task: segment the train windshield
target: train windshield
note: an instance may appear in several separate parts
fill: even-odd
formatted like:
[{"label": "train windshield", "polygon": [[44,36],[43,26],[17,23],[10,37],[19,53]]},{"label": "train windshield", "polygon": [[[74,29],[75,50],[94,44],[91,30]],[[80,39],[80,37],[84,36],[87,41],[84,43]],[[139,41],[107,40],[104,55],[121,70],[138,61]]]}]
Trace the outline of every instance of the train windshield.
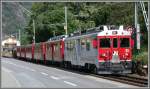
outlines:
[{"label": "train windshield", "polygon": [[129,47],[129,38],[120,38],[120,47]]},{"label": "train windshield", "polygon": [[118,40],[119,39],[115,38],[113,40],[113,47],[115,48],[119,47],[117,46],[118,44]]},{"label": "train windshield", "polygon": [[111,43],[110,42],[110,38],[103,38],[101,39],[100,40],[100,48],[110,48]]}]

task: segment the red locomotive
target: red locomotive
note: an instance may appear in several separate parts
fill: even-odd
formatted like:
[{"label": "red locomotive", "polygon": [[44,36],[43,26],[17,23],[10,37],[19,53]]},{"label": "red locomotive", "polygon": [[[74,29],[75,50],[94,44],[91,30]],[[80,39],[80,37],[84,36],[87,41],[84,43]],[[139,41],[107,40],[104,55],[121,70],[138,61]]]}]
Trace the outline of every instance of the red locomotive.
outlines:
[{"label": "red locomotive", "polygon": [[56,63],[61,64],[66,67],[74,67],[83,68],[87,70],[90,70],[96,73],[101,74],[125,73],[131,73],[132,63],[132,51],[134,43],[134,41],[131,37],[132,33],[131,30],[132,28],[124,29],[122,25],[118,28],[114,28],[113,26],[101,26],[99,27],[94,28],[90,29],[87,29],[85,33],[75,33],[67,37],[63,36],[61,36],[53,38],[47,42],[37,43],[31,45],[23,46],[18,46],[16,52],[17,50],[17,57],[19,58],[23,58],[27,60],[33,61],[42,62],[46,64],[51,64]]}]

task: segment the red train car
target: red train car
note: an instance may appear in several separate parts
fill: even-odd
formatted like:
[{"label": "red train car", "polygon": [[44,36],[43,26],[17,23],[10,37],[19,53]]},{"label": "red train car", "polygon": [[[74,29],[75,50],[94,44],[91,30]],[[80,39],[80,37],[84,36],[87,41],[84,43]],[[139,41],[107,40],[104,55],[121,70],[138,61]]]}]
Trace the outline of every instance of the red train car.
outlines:
[{"label": "red train car", "polygon": [[78,68],[83,67],[86,69],[93,71],[100,74],[124,73],[131,73],[132,63],[132,50],[134,41],[131,37],[132,33],[128,29],[124,29],[122,25],[120,27],[116,29],[116,28],[111,29],[111,26],[102,26],[102,30],[101,27],[92,28],[96,31],[94,32],[90,32],[90,30],[88,30],[90,33],[83,34],[66,37],[58,37],[58,39],[51,39],[50,41],[46,42],[37,43],[25,46],[23,46],[17,47],[17,56],[20,58],[25,58],[31,61],[35,60],[38,61],[42,62],[46,64],[51,63],[60,63],[65,65],[63,66],[67,66],[69,67],[74,66],[78,66]]},{"label": "red train car", "polygon": [[45,49],[45,60],[49,62],[59,62],[59,63],[63,61],[64,59],[64,42],[61,38],[60,40],[55,40],[44,43],[46,44]]}]

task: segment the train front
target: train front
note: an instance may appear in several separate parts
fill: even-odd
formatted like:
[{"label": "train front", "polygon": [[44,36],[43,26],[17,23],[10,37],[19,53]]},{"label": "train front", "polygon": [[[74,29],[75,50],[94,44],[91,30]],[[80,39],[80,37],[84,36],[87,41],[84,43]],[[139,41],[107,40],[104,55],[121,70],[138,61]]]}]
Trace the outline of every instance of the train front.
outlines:
[{"label": "train front", "polygon": [[132,29],[131,28],[127,29],[124,29],[123,26],[121,26],[117,29],[112,27],[113,28],[105,26],[104,27],[104,31],[100,32],[97,37],[98,49],[98,58],[99,64],[98,73],[101,74],[110,74],[131,73],[132,63],[132,50],[134,42],[132,38],[131,39],[131,35]]}]

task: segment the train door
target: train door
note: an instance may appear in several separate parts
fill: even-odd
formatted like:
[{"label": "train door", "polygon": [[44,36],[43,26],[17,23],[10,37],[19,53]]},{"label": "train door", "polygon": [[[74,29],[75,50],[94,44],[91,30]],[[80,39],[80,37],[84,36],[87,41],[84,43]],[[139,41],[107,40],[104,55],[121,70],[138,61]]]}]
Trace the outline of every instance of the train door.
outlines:
[{"label": "train door", "polygon": [[32,61],[34,58],[34,49],[35,45],[34,42],[31,46],[31,48],[30,52],[32,55]]},{"label": "train door", "polygon": [[60,44],[61,55],[61,59],[64,60],[64,41],[61,41]]},{"label": "train door", "polygon": [[51,47],[52,53],[52,61],[54,61],[54,56],[55,44],[53,43],[51,43]]},{"label": "train door", "polygon": [[84,65],[87,61],[86,56],[87,58],[86,54],[87,56],[86,49],[86,39],[85,38],[81,38],[80,42],[81,40],[81,49],[80,53],[81,51],[80,58],[81,56],[80,65]]},{"label": "train door", "polygon": [[81,53],[81,48],[80,39],[77,39],[76,42],[76,65],[80,65],[80,61]]},{"label": "train door", "polygon": [[119,39],[118,36],[115,36],[114,38],[113,36],[111,40],[112,42],[111,46],[112,45],[111,51],[112,49],[111,53],[112,51],[112,61],[111,59],[112,63],[120,63],[119,55],[119,51],[118,44],[119,46],[118,42],[119,44],[118,39]]},{"label": "train door", "polygon": [[65,46],[64,51],[65,52],[64,55],[64,60],[70,62],[71,62],[72,65],[77,65],[77,43],[76,39],[70,39],[65,41],[65,45],[63,46]]},{"label": "train door", "polygon": [[26,58],[26,47],[24,47],[24,58]]},{"label": "train door", "polygon": [[47,43],[46,46],[46,60],[50,61],[51,59],[52,61],[52,45],[51,47],[52,44],[51,43]]},{"label": "train door", "polygon": [[39,44],[41,45],[41,53],[40,51],[41,55],[41,59],[45,62],[43,63],[46,63],[46,56],[45,58],[46,54],[45,55],[46,51],[46,49],[45,45],[46,47],[45,43],[43,43]]}]

